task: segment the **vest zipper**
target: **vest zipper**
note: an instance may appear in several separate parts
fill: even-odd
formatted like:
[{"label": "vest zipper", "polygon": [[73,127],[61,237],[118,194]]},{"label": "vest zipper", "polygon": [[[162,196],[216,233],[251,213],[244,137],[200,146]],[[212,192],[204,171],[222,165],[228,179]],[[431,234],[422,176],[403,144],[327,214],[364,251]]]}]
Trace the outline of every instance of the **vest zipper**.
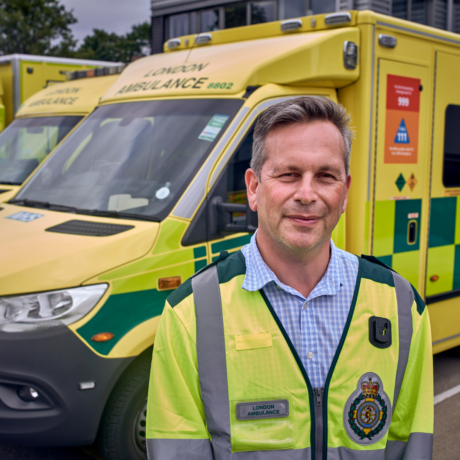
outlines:
[{"label": "vest zipper", "polygon": [[323,396],[324,388],[313,388],[313,392],[315,396],[315,450],[316,452],[315,456],[315,460],[323,460]]}]

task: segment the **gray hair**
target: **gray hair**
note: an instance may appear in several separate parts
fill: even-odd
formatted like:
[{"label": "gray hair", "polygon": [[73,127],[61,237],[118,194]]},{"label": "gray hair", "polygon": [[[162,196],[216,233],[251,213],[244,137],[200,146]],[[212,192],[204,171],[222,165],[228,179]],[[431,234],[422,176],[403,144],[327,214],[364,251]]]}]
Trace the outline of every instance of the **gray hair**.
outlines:
[{"label": "gray hair", "polygon": [[342,105],[336,103],[326,98],[311,96],[305,96],[286,100],[271,106],[259,116],[254,132],[253,141],[252,157],[250,165],[260,180],[262,167],[266,159],[265,144],[266,138],[271,131],[279,126],[300,123],[305,123],[317,121],[328,121],[335,125],[342,136],[344,143],[344,151],[345,169],[348,177],[353,132],[349,126],[350,120],[350,116]]}]

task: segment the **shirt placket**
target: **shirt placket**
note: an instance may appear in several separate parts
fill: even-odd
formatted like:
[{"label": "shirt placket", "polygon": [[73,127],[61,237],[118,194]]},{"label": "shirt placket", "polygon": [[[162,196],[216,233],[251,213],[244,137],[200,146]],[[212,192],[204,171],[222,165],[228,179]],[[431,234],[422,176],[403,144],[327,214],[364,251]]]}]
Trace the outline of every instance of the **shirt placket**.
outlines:
[{"label": "shirt placket", "polygon": [[318,351],[318,339],[315,325],[314,310],[314,300],[304,300],[300,303],[301,309],[301,314],[300,312],[301,321],[300,328],[301,326],[302,354],[302,361],[313,386],[316,386],[318,379],[318,358],[319,360]]}]

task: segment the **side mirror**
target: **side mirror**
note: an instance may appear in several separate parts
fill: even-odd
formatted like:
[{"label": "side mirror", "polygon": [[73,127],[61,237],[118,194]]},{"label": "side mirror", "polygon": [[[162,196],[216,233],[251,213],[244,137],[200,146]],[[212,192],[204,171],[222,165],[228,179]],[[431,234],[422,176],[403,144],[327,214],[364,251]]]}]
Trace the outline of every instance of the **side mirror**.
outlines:
[{"label": "side mirror", "polygon": [[[254,233],[258,226],[258,222],[257,213],[251,210],[248,203],[246,204],[241,204],[227,203],[223,201],[222,197],[218,196],[212,199],[209,205],[209,219],[210,229],[212,234],[218,234],[222,236],[229,233],[241,233],[243,232]],[[244,224],[234,223],[233,213],[241,213],[246,215],[246,221]]]}]

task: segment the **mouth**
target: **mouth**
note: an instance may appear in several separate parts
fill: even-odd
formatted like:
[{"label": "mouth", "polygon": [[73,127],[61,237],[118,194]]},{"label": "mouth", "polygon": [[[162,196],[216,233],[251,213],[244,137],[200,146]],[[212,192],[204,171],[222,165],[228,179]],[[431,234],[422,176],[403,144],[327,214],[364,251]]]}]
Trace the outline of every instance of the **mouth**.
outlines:
[{"label": "mouth", "polygon": [[290,215],[284,216],[288,219],[294,223],[298,224],[303,226],[310,227],[314,226],[321,218],[321,216],[314,216],[296,215],[292,214],[294,215]]}]

